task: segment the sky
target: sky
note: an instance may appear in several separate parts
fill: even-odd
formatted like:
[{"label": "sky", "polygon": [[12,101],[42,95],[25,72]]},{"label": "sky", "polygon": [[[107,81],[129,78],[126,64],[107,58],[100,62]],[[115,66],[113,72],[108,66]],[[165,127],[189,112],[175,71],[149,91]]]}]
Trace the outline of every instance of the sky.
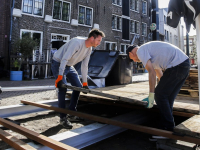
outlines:
[{"label": "sky", "polygon": [[[169,0],[158,0],[159,4],[159,6],[157,7],[162,8],[167,8],[168,6]],[[196,31],[197,30],[193,29],[193,25],[191,25],[191,28],[189,34],[190,36],[195,35],[196,35]],[[184,27],[184,35],[186,35],[186,31],[185,24],[183,17],[181,19],[181,23]]]}]

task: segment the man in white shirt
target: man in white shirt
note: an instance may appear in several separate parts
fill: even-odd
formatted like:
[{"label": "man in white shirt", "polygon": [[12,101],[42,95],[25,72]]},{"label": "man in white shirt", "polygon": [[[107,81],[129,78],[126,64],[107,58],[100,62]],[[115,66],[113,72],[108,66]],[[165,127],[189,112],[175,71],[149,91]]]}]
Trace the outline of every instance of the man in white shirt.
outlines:
[{"label": "man in white shirt", "polygon": [[[182,51],[177,47],[171,44],[165,42],[157,41],[154,41],[143,44],[142,46],[131,46],[127,49],[127,53],[130,59],[136,62],[142,62],[149,74],[149,97],[143,100],[148,102],[147,108],[152,108],[154,103],[154,97],[161,114],[161,129],[167,130],[172,132],[175,126],[173,116],[173,104],[175,99],[186,79],[189,73],[190,68],[190,64],[188,56]],[[156,75],[159,80],[158,84],[155,89],[156,81]],[[155,92],[155,97],[153,96]],[[164,70],[164,73],[161,71]]]}]

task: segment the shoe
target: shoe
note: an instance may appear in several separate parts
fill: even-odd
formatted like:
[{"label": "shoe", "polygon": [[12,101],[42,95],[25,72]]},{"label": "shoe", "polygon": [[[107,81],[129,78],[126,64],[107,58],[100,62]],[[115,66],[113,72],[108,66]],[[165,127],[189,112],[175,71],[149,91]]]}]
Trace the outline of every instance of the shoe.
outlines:
[{"label": "shoe", "polygon": [[79,122],[84,121],[84,119],[77,116],[74,116],[68,115],[68,120],[72,122]]},{"label": "shoe", "polygon": [[65,117],[63,118],[61,118],[60,121],[60,126],[61,124],[64,128],[68,129],[72,129],[73,126],[72,125],[70,121]]},{"label": "shoe", "polygon": [[162,140],[170,139],[169,138],[161,136],[152,135],[149,139],[149,141],[153,141]]}]

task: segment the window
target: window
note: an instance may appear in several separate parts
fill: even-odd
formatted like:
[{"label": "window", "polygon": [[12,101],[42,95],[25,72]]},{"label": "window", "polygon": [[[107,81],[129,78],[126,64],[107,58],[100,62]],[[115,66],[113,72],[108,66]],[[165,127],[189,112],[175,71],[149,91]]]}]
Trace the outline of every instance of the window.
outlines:
[{"label": "window", "polygon": [[53,19],[55,19],[69,22],[70,20],[70,3],[62,0],[55,0],[54,3],[53,15]]},{"label": "window", "polygon": [[147,35],[147,24],[146,23],[142,23],[142,35],[145,36]]},{"label": "window", "polygon": [[127,49],[129,45],[127,44],[121,44],[121,53],[122,51],[125,55],[126,53],[126,49]]},{"label": "window", "polygon": [[169,35],[167,30],[167,39],[169,42]]},{"label": "window", "polygon": [[44,0],[23,0],[22,5],[22,12],[25,13],[33,15],[42,16],[43,16],[43,10]]},{"label": "window", "polygon": [[112,0],[112,3],[120,6],[122,5],[122,0]]},{"label": "window", "polygon": [[121,24],[122,24],[122,20],[121,17],[113,15],[112,16],[112,29],[121,30],[122,29]]},{"label": "window", "polygon": [[174,35],[174,43],[175,41],[174,45],[178,46],[178,36]]},{"label": "window", "polygon": [[130,32],[133,33],[139,34],[139,32],[140,26],[138,21],[131,20],[130,23]]},{"label": "window", "polygon": [[79,10],[78,23],[84,25],[91,26],[92,24],[92,23],[93,17],[92,19],[93,15],[93,11],[92,8],[87,7],[83,6],[79,6]]},{"label": "window", "polygon": [[142,1],[142,14],[148,15],[147,14],[147,2],[146,1]]},{"label": "window", "polygon": [[139,0],[130,0],[130,9],[135,11],[139,12]]},{"label": "window", "polygon": [[110,42],[106,41],[105,44],[105,50],[117,50],[117,43],[115,42]]},{"label": "window", "polygon": [[164,16],[164,24],[168,23],[167,22],[167,18],[168,17]]}]

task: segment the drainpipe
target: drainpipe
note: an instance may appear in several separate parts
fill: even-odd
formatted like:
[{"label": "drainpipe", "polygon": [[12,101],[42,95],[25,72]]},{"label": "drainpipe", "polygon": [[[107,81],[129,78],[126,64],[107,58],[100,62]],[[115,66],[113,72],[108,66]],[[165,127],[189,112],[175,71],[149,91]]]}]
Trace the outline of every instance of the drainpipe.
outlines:
[{"label": "drainpipe", "polygon": [[12,16],[15,2],[15,0],[9,0],[11,1],[11,5],[10,3],[11,7],[10,14],[11,12],[10,17],[10,31],[9,40],[9,44],[8,57],[8,65],[10,68],[10,60],[11,46],[12,35],[12,31],[13,17]]}]

